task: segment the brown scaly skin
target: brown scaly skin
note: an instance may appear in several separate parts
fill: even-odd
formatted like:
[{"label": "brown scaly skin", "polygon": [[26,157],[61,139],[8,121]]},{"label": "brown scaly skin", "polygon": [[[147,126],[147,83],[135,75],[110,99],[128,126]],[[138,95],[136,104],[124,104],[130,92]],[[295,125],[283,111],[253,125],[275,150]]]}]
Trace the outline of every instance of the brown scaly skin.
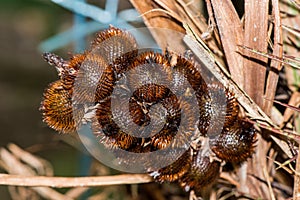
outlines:
[{"label": "brown scaly skin", "polygon": [[[83,106],[84,102],[97,104],[96,113],[92,120],[92,131],[107,148],[118,148],[137,153],[149,152],[164,148],[170,144],[177,132],[180,121],[180,112],[182,108],[192,112],[197,109],[200,115],[198,127],[201,136],[209,137],[209,149],[217,159],[211,159],[210,155],[201,155],[202,149],[189,147],[187,151],[172,164],[150,174],[159,182],[178,182],[186,191],[191,190],[200,191],[217,180],[220,170],[220,160],[228,162],[239,163],[244,161],[251,156],[254,151],[254,146],[256,134],[252,125],[244,121],[238,116],[239,108],[237,101],[233,93],[224,88],[218,83],[206,84],[200,73],[195,69],[195,62],[183,56],[178,56],[171,65],[172,56],[167,52],[163,54],[151,52],[138,53],[138,47],[132,35],[125,31],[114,27],[110,28],[97,34],[95,39],[92,43],[91,49],[82,54],[75,55],[68,62],[51,53],[45,53],[44,58],[51,65],[55,66],[59,75],[59,80],[51,83],[45,91],[43,100],[40,109],[43,115],[43,120],[50,127],[59,132],[68,133],[75,131],[75,121],[72,114],[73,108],[77,109],[84,114]],[[159,133],[147,138],[138,138],[122,131],[114,121],[111,109],[111,98],[116,82],[122,78],[127,77],[127,90],[133,90],[132,95],[128,101],[129,107],[118,105],[119,110],[117,114],[121,115],[127,111],[136,125],[146,126],[151,120],[148,114],[150,107],[158,103],[162,104],[167,111],[167,123]],[[159,64],[166,80],[170,82],[175,81],[170,79],[172,70],[183,75],[195,92],[198,108],[191,108],[188,102],[172,93],[166,86],[155,84],[145,84],[141,87],[129,72],[141,65],[150,66]],[[212,136],[208,133],[209,126],[212,125],[210,120],[214,118],[218,112],[218,104],[211,99],[211,91],[216,92],[223,90],[227,104],[225,110],[223,127],[220,133]],[[173,144],[180,146],[182,140],[192,135],[195,130],[189,129]],[[74,93],[74,88],[77,82],[81,83],[80,87]],[[77,100],[78,105],[72,107],[72,98]],[[93,85],[95,94],[88,90]]]},{"label": "brown scaly skin", "polygon": [[49,85],[49,87],[45,90],[44,95],[44,99],[41,105],[40,109],[43,113],[43,119],[48,125],[50,127],[60,132],[67,133],[69,133],[75,131],[75,123],[73,119],[72,110],[72,105],[70,99],[71,98],[69,90],[65,90],[61,81],[62,80],[59,80]]},{"label": "brown scaly skin", "polygon": [[60,79],[50,84],[43,94],[44,99],[41,103],[40,109],[43,115],[43,121],[48,124],[48,126],[60,132],[65,133],[70,133],[76,131],[75,123],[73,118],[72,109],[72,103],[71,99],[72,97],[74,80],[76,76],[78,69],[85,57],[85,55],[76,55],[71,58],[70,61],[65,61],[58,56],[51,53],[44,53],[43,57],[50,65],[54,65],[58,72]]},{"label": "brown scaly skin", "polygon": [[187,191],[193,190],[197,192],[198,193],[209,186],[213,185],[216,181],[220,174],[220,170],[221,166],[219,161],[210,161],[210,158],[207,156],[201,156],[199,152],[200,151],[196,151],[194,156],[193,157],[192,163],[190,168],[179,181],[181,187],[182,187]]},{"label": "brown scaly skin", "polygon": [[228,162],[239,163],[247,160],[253,154],[254,150],[254,144],[256,139],[256,135],[255,130],[251,124],[238,119],[232,126],[228,127],[224,127],[222,133],[218,137],[211,141],[211,150],[215,153],[217,157]]}]

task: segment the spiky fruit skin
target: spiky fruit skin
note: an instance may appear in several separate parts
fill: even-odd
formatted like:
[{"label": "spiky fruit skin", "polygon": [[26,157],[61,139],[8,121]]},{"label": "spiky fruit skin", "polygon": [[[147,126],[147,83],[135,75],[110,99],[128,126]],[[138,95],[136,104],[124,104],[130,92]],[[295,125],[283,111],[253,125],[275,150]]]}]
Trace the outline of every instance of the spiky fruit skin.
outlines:
[{"label": "spiky fruit skin", "polygon": [[[199,191],[214,183],[217,179],[221,170],[221,161],[239,163],[247,160],[253,154],[256,134],[252,125],[238,116],[239,106],[234,94],[217,82],[207,84],[198,69],[195,61],[180,55],[174,57],[167,52],[163,54],[150,51],[139,53],[135,39],[129,32],[113,27],[112,27],[97,34],[90,49],[81,54],[73,56],[68,62],[51,53],[45,53],[44,58],[50,64],[55,66],[59,74],[59,80],[51,83],[45,91],[43,100],[40,109],[43,115],[43,120],[54,130],[64,133],[74,132],[77,126],[81,124],[81,119],[74,119],[74,110],[84,115],[85,111],[84,104],[95,105],[95,113],[91,119],[92,131],[106,147],[112,149],[119,148],[130,152],[139,153],[151,152],[163,149],[170,145],[176,148],[192,137],[193,133],[198,130],[200,137],[208,138],[209,142],[205,150],[198,142],[195,149],[192,145],[173,163],[156,171],[148,170],[155,180],[159,182],[178,182],[186,191],[191,190]],[[137,137],[134,133],[126,132],[116,123],[116,119],[121,118],[126,115],[139,127],[143,127],[160,120],[161,110],[165,110],[165,123],[157,134],[154,130],[149,137]],[[151,79],[156,77],[152,74],[145,74],[140,66],[150,69],[154,66],[159,66],[160,72],[165,82],[180,85],[186,80],[195,95],[197,108],[193,107],[186,98],[190,93],[186,88],[176,89],[182,96],[178,96],[165,85],[148,82]],[[125,102],[113,106],[118,110],[112,112],[112,100],[115,96],[115,90],[123,90],[131,94]],[[172,142],[178,131],[181,122],[180,118],[183,112],[187,119],[187,126],[192,128],[183,129],[176,141]],[[222,108],[218,105],[219,96],[212,96],[220,93],[224,93],[226,106]],[[158,104],[162,105],[162,109],[155,110],[150,117],[151,108]],[[199,116],[197,123],[193,124],[192,117],[196,112]],[[121,124],[126,127],[131,125],[125,119]],[[116,89],[116,85],[123,81],[124,85]],[[221,132],[213,132],[218,127]]]},{"label": "spiky fruit skin", "polygon": [[44,99],[40,108],[43,113],[43,119],[48,125],[50,127],[60,132],[68,133],[74,131],[75,131],[75,126],[72,113],[71,95],[69,91],[64,89],[63,86],[62,82],[59,80],[49,85],[49,87],[45,90],[44,95]]}]

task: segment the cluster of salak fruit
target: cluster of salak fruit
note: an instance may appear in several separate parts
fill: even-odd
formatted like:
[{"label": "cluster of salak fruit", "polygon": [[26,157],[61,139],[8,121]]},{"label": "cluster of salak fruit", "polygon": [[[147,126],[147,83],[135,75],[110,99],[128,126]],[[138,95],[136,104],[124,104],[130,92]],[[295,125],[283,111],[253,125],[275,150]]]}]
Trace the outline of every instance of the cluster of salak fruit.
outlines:
[{"label": "cluster of salak fruit", "polygon": [[[241,163],[253,154],[256,135],[253,126],[239,117],[239,107],[234,94],[216,83],[207,84],[195,66],[197,62],[181,55],[174,56],[167,51],[163,54],[151,51],[139,52],[135,38],[128,32],[114,27],[98,33],[92,44],[90,49],[81,54],[75,55],[67,61],[51,53],[45,53],[44,58],[50,65],[54,65],[58,71],[60,79],[50,84],[44,93],[44,97],[40,109],[43,114],[43,120],[52,128],[63,133],[67,133],[75,131],[80,119],[74,119],[74,109],[82,110],[84,116],[84,109],[82,104],[94,105],[95,112],[91,119],[93,133],[100,138],[99,142],[104,143],[107,148],[120,148],[127,151],[138,153],[151,152],[162,149],[169,145],[176,134],[183,134],[175,143],[181,144],[179,139],[185,140],[198,131],[198,138],[193,135],[193,140],[198,142],[191,144],[185,152],[172,164],[155,171],[148,170],[155,180],[159,182],[177,182],[187,191],[192,189],[198,191],[213,183],[219,176],[221,169],[221,162]],[[121,117],[123,113],[127,113],[135,124],[142,127],[147,126],[154,117],[160,118],[160,114],[149,115],[150,107],[160,103],[166,111],[165,121],[161,130],[156,134],[152,134],[148,137],[137,137],[130,133],[124,132],[115,121],[112,112],[112,94],[117,83],[121,78],[125,79],[125,90],[133,90],[126,106],[121,103],[117,105],[119,110],[116,115]],[[134,76],[130,77],[130,72],[140,66],[145,66],[149,68],[160,65],[165,81],[180,85],[180,77],[188,81],[196,97],[198,109],[191,107],[184,97],[177,96],[167,86],[150,82],[145,84]],[[216,92],[224,90],[226,102],[224,118],[220,133],[209,137],[208,130],[212,119],[216,120],[215,116],[221,111],[211,97],[211,90]],[[185,132],[177,133],[181,120],[182,108],[189,112],[198,112],[199,119],[195,120],[197,124],[187,124],[190,128],[184,129]],[[203,140],[196,140],[199,138],[208,138],[208,155],[203,149]],[[182,75],[175,80],[169,80],[171,71]],[[75,93],[74,86],[77,79],[80,85]],[[141,77],[152,78],[147,73]],[[186,95],[187,91],[181,91],[182,96]],[[143,73],[136,69],[135,73]],[[186,113],[185,118],[190,116]],[[74,99],[77,106],[74,106]],[[192,120],[187,119],[187,123]]]}]

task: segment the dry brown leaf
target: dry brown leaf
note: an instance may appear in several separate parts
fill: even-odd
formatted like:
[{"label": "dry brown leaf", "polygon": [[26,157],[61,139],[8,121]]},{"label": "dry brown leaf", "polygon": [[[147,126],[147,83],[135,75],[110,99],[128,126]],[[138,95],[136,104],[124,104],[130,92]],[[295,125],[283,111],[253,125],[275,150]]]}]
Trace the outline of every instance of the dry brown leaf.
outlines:
[{"label": "dry brown leaf", "polygon": [[236,83],[242,88],[244,87],[244,75],[243,64],[244,60],[242,56],[237,52],[238,48],[237,44],[238,45],[243,44],[244,39],[243,34],[243,26],[235,9],[231,1],[229,0],[217,1],[219,0],[210,0],[213,8],[214,15],[217,25],[225,54],[227,63],[228,63],[229,70],[232,76]]},{"label": "dry brown leaf", "polygon": [[[300,104],[300,93],[298,92],[294,92],[291,97],[288,104],[283,116],[284,118],[283,123],[285,123],[281,125],[283,125],[289,121],[295,113],[296,111],[297,113],[297,110],[291,108],[293,107],[296,108],[298,108]],[[299,112],[300,112],[300,108],[298,111]],[[291,107],[288,106],[293,106]]]},{"label": "dry brown leaf", "polygon": [[[184,29],[182,27],[178,22],[174,21],[174,19],[163,12],[148,12],[152,10],[160,8],[154,1],[150,0],[141,1],[139,0],[130,0],[133,5],[138,11],[140,13],[141,13],[145,23],[148,27],[162,28],[167,29],[174,30],[174,32],[179,32],[184,33]],[[149,29],[157,43],[159,44],[162,49],[166,49],[170,44],[174,43],[174,37],[171,32],[159,31],[158,30],[160,29]],[[169,5],[167,6],[172,5],[172,1],[170,0],[166,0],[168,1],[163,1],[164,4]],[[174,8],[174,3],[173,6]]]},{"label": "dry brown leaf", "polygon": [[[272,15],[274,19],[274,36],[273,55],[274,55],[278,57],[282,57],[283,53],[283,45],[282,30],[280,13],[279,4],[278,0],[272,0],[273,9],[272,11]],[[269,73],[267,78],[264,96],[269,99],[274,99],[278,81],[279,72],[282,68],[282,64],[273,60],[271,62]],[[273,103],[270,101],[264,101],[264,111],[268,114],[270,114]]]},{"label": "dry brown leaf", "polygon": [[[268,18],[269,0],[245,0],[245,16],[244,45],[248,47],[256,49],[263,52],[267,52],[268,38]],[[251,59],[244,59],[244,72],[245,70],[244,82],[245,90],[249,96],[251,96],[256,103],[262,108],[264,104],[263,101],[266,71],[267,59],[261,56],[254,54],[245,54]]]}]

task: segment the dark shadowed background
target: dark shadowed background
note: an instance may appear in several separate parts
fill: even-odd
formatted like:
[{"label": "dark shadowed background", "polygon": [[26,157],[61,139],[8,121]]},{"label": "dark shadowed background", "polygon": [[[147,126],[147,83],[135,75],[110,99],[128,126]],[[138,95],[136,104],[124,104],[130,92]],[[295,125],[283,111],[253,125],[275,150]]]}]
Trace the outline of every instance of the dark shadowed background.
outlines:
[{"label": "dark shadowed background", "polygon": [[[2,0],[0,4],[0,28],[1,32],[0,37],[0,105],[0,146],[4,147],[9,143],[14,143],[23,148],[31,147],[37,144],[47,145],[53,143],[57,135],[54,131],[50,129],[42,122],[39,107],[42,97],[43,91],[50,82],[57,79],[56,71],[44,61],[38,48],[39,43],[48,37],[68,28],[72,25],[72,14],[49,1],[43,0],[28,0],[24,1],[8,0]],[[54,168],[62,170],[68,168],[67,174],[75,172],[77,168],[75,164],[77,155],[70,149],[63,147],[63,149],[56,148],[52,153],[45,153],[46,159],[55,160]],[[0,186],[0,199],[11,199],[8,195],[6,187]],[[72,45],[65,48],[72,52]],[[62,155],[61,158],[57,159],[57,155]],[[65,53],[61,49],[61,53]]]}]

